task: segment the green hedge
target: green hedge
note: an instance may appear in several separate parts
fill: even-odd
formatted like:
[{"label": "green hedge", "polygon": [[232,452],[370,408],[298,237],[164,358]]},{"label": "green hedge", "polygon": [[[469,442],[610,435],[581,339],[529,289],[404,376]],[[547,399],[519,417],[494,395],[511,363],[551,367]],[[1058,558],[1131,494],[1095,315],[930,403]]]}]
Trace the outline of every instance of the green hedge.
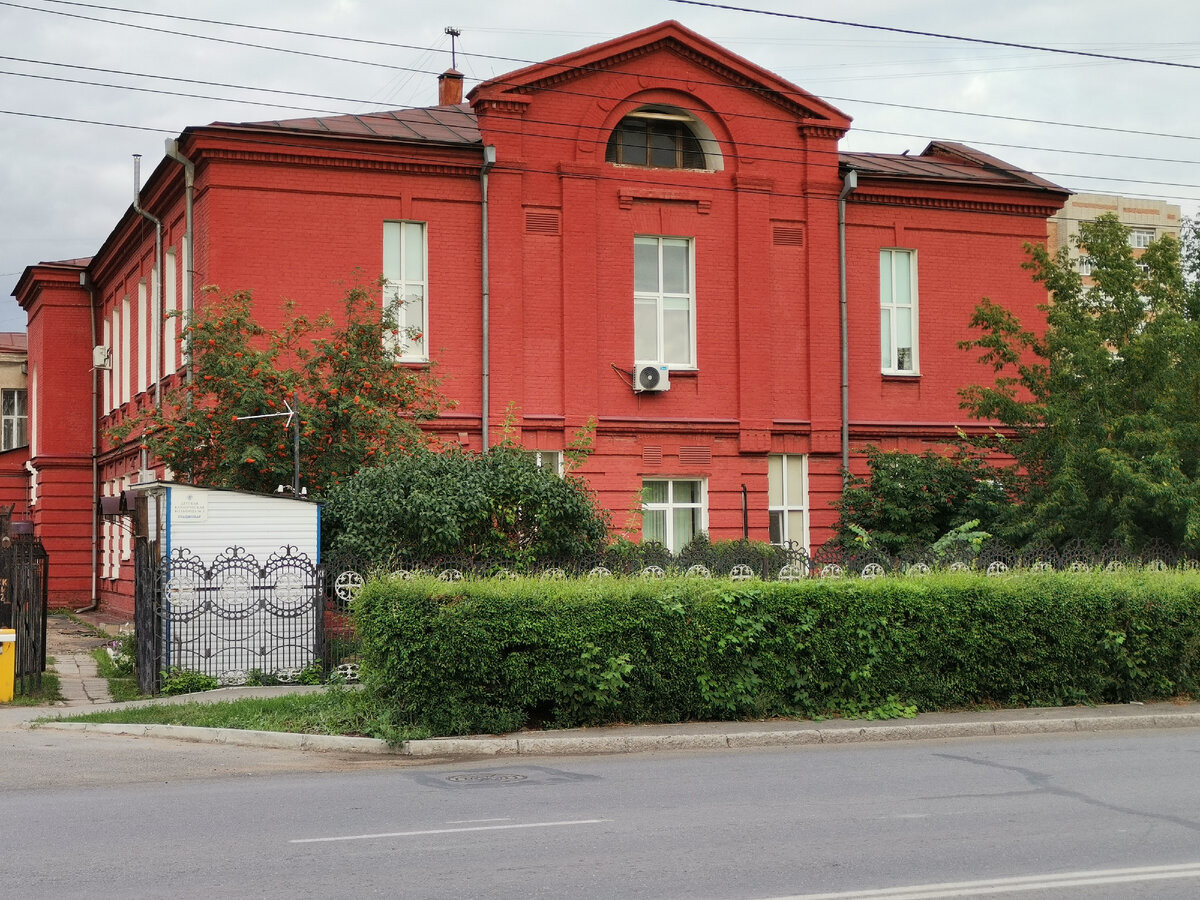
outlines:
[{"label": "green hedge", "polygon": [[1058,573],[991,578],[950,574],[917,579],[823,580],[783,583],[635,579],[443,582],[430,579],[386,579],[368,582],[354,602],[364,680],[405,718],[445,735],[511,731],[522,727],[800,716],[892,716],[927,710],[983,705],[1054,705],[1153,699],[1196,693],[1200,630],[1200,574],[1079,575]]}]

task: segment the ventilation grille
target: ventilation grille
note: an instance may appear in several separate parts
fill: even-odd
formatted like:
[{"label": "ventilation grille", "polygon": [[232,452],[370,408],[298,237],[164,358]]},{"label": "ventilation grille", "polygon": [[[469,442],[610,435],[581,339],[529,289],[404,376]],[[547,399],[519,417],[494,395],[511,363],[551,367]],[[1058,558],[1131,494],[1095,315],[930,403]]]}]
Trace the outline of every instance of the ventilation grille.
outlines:
[{"label": "ventilation grille", "polygon": [[804,225],[774,225],[773,230],[773,242],[774,246],[797,247],[804,247]]},{"label": "ventilation grille", "polygon": [[661,446],[645,446],[643,449],[643,464],[656,466],[661,464],[662,460],[662,450]]},{"label": "ventilation grille", "polygon": [[682,446],[679,451],[679,457],[681,465],[699,467],[707,467],[711,465],[711,448],[704,446]]},{"label": "ventilation grille", "polygon": [[527,210],[525,214],[526,233],[531,234],[556,235],[560,234],[560,212],[554,211],[538,210],[540,211]]}]

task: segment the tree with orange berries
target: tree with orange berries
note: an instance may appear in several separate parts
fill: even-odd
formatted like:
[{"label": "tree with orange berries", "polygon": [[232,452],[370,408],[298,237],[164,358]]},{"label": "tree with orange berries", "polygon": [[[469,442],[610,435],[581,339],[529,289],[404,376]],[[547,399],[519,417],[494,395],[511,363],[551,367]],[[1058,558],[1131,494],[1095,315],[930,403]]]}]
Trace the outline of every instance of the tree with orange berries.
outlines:
[{"label": "tree with orange berries", "polygon": [[177,377],[164,393],[162,403],[125,422],[111,432],[116,440],[136,439],[181,480],[203,485],[266,492],[293,482],[293,423],[285,416],[263,418],[293,408],[300,423],[300,480],[311,495],[319,497],[364,466],[382,463],[395,455],[428,442],[418,423],[435,417],[447,404],[430,369],[397,363],[398,328],[380,300],[380,287],[357,284],[346,291],[338,318],[327,312],[314,319],[299,314],[289,302],[281,327],[268,329],[255,320],[250,292],[226,294],[209,291],[180,338],[192,353],[192,378]]}]

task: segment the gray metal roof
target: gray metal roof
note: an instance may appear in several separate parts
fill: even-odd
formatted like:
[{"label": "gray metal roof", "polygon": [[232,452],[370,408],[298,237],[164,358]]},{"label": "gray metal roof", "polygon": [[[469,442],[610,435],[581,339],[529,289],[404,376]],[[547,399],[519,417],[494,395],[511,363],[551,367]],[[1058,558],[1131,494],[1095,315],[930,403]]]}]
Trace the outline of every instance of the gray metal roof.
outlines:
[{"label": "gray metal roof", "polygon": [[839,163],[843,169],[854,169],[863,175],[904,180],[949,182],[1000,187],[1026,187],[1069,194],[1068,190],[1047,180],[966,145],[955,142],[933,141],[919,155],[839,152]]},{"label": "gray metal roof", "polygon": [[408,142],[428,142],[446,144],[479,144],[481,139],[475,115],[467,103],[452,105],[405,109],[358,114],[242,123],[217,122],[216,126],[259,130],[276,129],[284,131],[326,134],[347,137],[383,138]]}]

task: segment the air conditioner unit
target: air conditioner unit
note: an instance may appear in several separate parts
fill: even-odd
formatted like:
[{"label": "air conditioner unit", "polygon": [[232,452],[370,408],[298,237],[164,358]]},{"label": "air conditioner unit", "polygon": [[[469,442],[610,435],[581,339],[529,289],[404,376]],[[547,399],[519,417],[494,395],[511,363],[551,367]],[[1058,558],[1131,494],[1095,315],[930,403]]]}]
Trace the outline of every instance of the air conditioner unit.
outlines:
[{"label": "air conditioner unit", "polygon": [[639,363],[634,365],[633,391],[638,392],[656,392],[669,390],[670,385],[669,378],[669,369],[667,365],[655,363]]},{"label": "air conditioner unit", "polygon": [[98,345],[93,348],[93,367],[97,369],[111,369],[111,350],[108,346]]}]

